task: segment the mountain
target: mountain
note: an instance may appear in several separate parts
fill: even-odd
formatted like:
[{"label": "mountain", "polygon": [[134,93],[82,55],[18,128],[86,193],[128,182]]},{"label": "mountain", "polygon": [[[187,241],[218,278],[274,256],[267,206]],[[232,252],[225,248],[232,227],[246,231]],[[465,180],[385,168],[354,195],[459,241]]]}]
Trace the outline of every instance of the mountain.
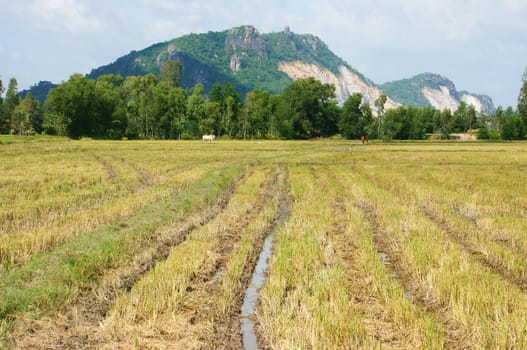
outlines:
[{"label": "mountain", "polygon": [[[111,73],[126,76],[159,72],[160,65],[167,60],[176,60],[183,64],[183,73],[181,83],[183,87],[190,87],[198,83],[203,84],[207,92],[215,82],[231,82],[243,94],[256,88],[264,89],[274,93],[279,93],[295,79],[312,76],[325,83],[332,83],[336,85],[338,101],[342,103],[354,92],[361,92],[371,105],[382,92],[372,82],[331,51],[324,42],[317,37],[309,34],[294,34],[287,26],[282,32],[262,34],[253,26],[247,25],[220,32],[210,32],[202,34],[192,34],[180,37],[167,42],[155,44],[141,51],[133,51],[110,64],[93,70],[87,77],[96,78],[101,75]],[[395,106],[391,99],[388,103]]]},{"label": "mountain", "polygon": [[479,95],[463,91],[458,91],[452,81],[445,77],[437,74],[429,73],[423,73],[408,79],[404,79],[383,84],[379,86],[389,96],[395,101],[404,105],[412,105],[420,107],[431,106],[438,109],[443,109],[447,108],[451,110],[456,110],[461,101],[473,106],[479,112],[490,114],[495,113],[495,108],[491,98],[485,95]]},{"label": "mountain", "polygon": [[[216,82],[231,82],[242,95],[256,88],[264,89],[274,93],[279,93],[294,80],[311,76],[325,83],[335,84],[337,99],[341,105],[352,93],[359,92],[372,107],[384,89],[388,96],[385,108],[394,108],[400,104],[425,105],[432,105],[438,108],[454,107],[454,103],[446,98],[436,98],[437,104],[433,104],[420,92],[416,92],[412,83],[399,84],[395,82],[378,86],[331,51],[321,39],[311,34],[295,34],[287,27],[281,32],[261,34],[255,27],[247,25],[218,32],[185,35],[166,42],[158,43],[139,51],[133,51],[109,64],[93,69],[87,76],[93,79],[105,74],[119,74],[125,77],[132,75],[157,74],[163,63],[168,60],[178,60],[183,66],[181,85],[186,88],[192,87],[197,83],[203,84],[207,93]],[[476,105],[486,105],[480,96],[466,93],[467,99]],[[437,94],[435,89],[443,85],[437,85],[430,89],[432,95]],[[406,88],[410,92],[400,92],[400,85]],[[454,100],[458,101],[459,93],[455,94]],[[445,86],[450,90],[450,85]]]},{"label": "mountain", "polygon": [[39,83],[32,86],[29,89],[21,91],[19,94],[21,98],[25,98],[28,93],[31,93],[35,99],[39,100],[41,104],[43,104],[47,97],[49,90],[56,87],[58,85],[48,81],[40,81]]}]

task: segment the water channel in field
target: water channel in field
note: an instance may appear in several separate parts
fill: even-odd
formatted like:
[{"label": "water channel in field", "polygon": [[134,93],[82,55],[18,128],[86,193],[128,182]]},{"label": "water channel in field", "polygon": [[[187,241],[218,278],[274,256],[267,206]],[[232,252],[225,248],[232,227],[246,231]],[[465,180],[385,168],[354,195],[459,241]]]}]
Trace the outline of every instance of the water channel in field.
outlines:
[{"label": "water channel in field", "polygon": [[276,228],[264,241],[263,247],[254,270],[250,284],[245,293],[244,300],[241,308],[240,321],[242,336],[243,350],[259,350],[260,348],[258,344],[257,337],[254,329],[255,325],[254,320],[256,308],[258,301],[260,289],[264,284],[268,267],[268,260],[272,253],[272,249],[275,235],[278,230],[282,227],[288,216],[288,212],[284,205],[280,204],[280,221]]}]

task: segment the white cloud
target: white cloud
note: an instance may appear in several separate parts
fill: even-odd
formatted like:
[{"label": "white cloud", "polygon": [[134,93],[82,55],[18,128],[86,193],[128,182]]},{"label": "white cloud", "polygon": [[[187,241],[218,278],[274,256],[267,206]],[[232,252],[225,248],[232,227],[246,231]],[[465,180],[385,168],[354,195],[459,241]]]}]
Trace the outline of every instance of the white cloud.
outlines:
[{"label": "white cloud", "polygon": [[14,10],[19,16],[24,18],[40,29],[55,31],[66,31],[75,33],[82,32],[96,32],[101,30],[104,26],[101,20],[94,16],[89,14],[87,7],[76,0],[35,0],[30,3],[16,4]]},{"label": "white cloud", "polygon": [[514,10],[522,10],[526,8],[527,8],[527,0],[505,0],[504,2],[506,7],[509,9]]}]

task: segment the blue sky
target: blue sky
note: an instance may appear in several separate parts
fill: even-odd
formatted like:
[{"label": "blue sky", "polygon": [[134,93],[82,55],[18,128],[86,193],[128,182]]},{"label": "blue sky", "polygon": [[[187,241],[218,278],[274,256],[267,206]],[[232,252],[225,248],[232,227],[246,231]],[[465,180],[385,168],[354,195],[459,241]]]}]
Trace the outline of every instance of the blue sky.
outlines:
[{"label": "blue sky", "polygon": [[296,33],[308,33],[316,35],[326,42],[331,50],[376,83],[405,78],[424,72],[438,73],[452,79],[458,89],[491,96],[495,104],[516,107],[523,72],[527,66],[527,0],[305,0],[301,1],[253,0],[236,1],[220,0],[188,1],[144,0],[0,0],[0,78],[6,86],[9,78],[16,77],[20,91],[41,80],[66,81],[73,72],[88,73],[91,69],[111,62],[130,51],[142,49],[156,42],[165,41],[185,34],[224,30],[240,25],[253,24],[261,33],[281,31],[287,25]]}]

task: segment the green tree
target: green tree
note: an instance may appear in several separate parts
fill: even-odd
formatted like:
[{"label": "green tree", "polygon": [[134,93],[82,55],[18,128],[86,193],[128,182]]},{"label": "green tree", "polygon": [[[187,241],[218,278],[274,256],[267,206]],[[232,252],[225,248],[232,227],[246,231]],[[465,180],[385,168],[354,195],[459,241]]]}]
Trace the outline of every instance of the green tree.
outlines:
[{"label": "green tree", "polygon": [[468,109],[467,110],[467,130],[471,130],[472,129],[478,125],[477,113],[475,108],[473,105],[469,105]]},{"label": "green tree", "polygon": [[273,136],[273,138],[290,139],[295,138],[295,131],[293,125],[293,119],[291,116],[291,106],[289,102],[285,99],[283,95],[273,95],[271,98],[272,101],[273,111],[271,122],[271,133]]},{"label": "green tree", "polygon": [[156,121],[155,118],[154,93],[154,89],[158,83],[157,79],[152,73],[144,76],[133,76],[127,77],[123,85],[127,96],[126,112],[127,118],[127,127],[124,135],[131,138],[154,138]]},{"label": "green tree", "polygon": [[441,113],[439,117],[439,125],[442,136],[442,137],[447,139],[449,138],[449,134],[455,131],[456,121],[456,120],[450,109],[444,109]]},{"label": "green tree", "polygon": [[222,104],[224,99],[223,88],[222,84],[218,82],[214,83],[208,95],[208,100],[212,102],[216,102],[221,105]]},{"label": "green tree", "polygon": [[384,131],[385,139],[406,140],[420,140],[426,138],[426,123],[425,116],[431,113],[429,109],[428,109],[411,106],[400,106],[397,108],[388,110],[385,115]]},{"label": "green tree", "polygon": [[477,122],[476,117],[476,113],[475,109],[472,105],[468,106],[466,102],[462,101],[459,105],[457,109],[453,114],[454,122],[453,132],[465,132],[472,128],[475,123]]},{"label": "green tree", "polygon": [[204,89],[203,85],[198,83],[193,88],[191,94],[188,98],[187,103],[187,107],[188,127],[186,132],[184,138],[190,137],[197,138],[200,134],[200,125],[202,124],[201,120],[205,117],[205,106]]},{"label": "green tree", "polygon": [[122,76],[110,74],[101,76],[95,81],[94,92],[94,108],[95,127],[92,132],[92,137],[115,139],[119,139],[123,136],[127,125],[126,120],[125,95],[122,88],[124,83]]},{"label": "green tree", "polygon": [[488,126],[485,124],[484,124],[479,127],[477,138],[480,140],[487,140],[491,139],[491,133]]},{"label": "green tree", "polygon": [[210,102],[218,103],[220,110],[220,118],[221,120],[216,131],[219,136],[226,135],[230,137],[242,136],[241,133],[240,116],[242,109],[241,99],[233,84],[229,83],[219,84],[221,83],[215,83],[209,93],[208,98]]},{"label": "green tree", "polygon": [[199,129],[201,134],[216,134],[220,127],[222,115],[222,110],[221,106],[218,102],[212,101],[205,101],[205,110],[204,117],[201,118],[199,122]]},{"label": "green tree", "polygon": [[376,138],[382,139],[383,135],[381,135],[382,126],[383,126],[384,117],[385,109],[385,105],[387,101],[387,96],[385,93],[381,93],[379,97],[375,100],[375,106],[377,109],[377,115],[376,119],[377,129],[377,133]]},{"label": "green tree", "polygon": [[246,94],[245,101],[245,106],[241,126],[243,138],[256,138],[261,139],[270,137],[270,128],[272,111],[271,96],[269,92],[260,89],[256,89]]},{"label": "green tree", "polygon": [[171,122],[170,127],[170,138],[174,138],[181,139],[183,134],[188,127],[187,116],[187,95],[184,89],[177,87],[169,89],[168,95],[168,109],[166,112],[168,118]]},{"label": "green tree", "polygon": [[31,93],[28,93],[25,98],[21,100],[19,104],[15,108],[11,122],[11,132],[19,135],[29,135],[42,132],[43,112],[39,101],[34,98]]},{"label": "green tree", "polygon": [[497,107],[497,108],[494,115],[494,120],[495,126],[498,130],[502,127],[500,126],[503,119],[504,113],[503,108],[501,105]]},{"label": "green tree", "polygon": [[169,109],[169,85],[163,82],[162,82],[152,87],[151,96],[151,100],[147,102],[151,105],[150,112],[151,110],[151,119],[152,132],[151,137],[158,139],[166,139],[170,137],[171,119],[171,115],[168,113]]},{"label": "green tree", "polygon": [[46,133],[57,134],[63,134],[73,138],[79,138],[84,136],[96,138],[121,138],[126,125],[124,101],[125,97],[120,90],[123,84],[123,77],[111,75],[101,76],[97,81],[87,78],[80,74],[73,74],[68,81],[61,84],[50,91],[45,103],[45,116],[44,129]]},{"label": "green tree", "polygon": [[2,123],[0,126],[0,133],[11,133],[11,126],[13,118],[14,111],[20,102],[20,98],[18,94],[18,84],[16,78],[11,78],[8,85],[5,98],[3,102],[3,118]]},{"label": "green tree", "polygon": [[385,117],[382,134],[386,140],[401,139],[405,139],[404,134],[403,136],[405,125],[405,111],[403,106],[393,109],[387,110]]},{"label": "green tree", "polygon": [[3,127],[4,123],[4,116],[3,101],[3,97],[4,89],[2,80],[0,78],[0,134],[6,132]]},{"label": "green tree", "polygon": [[522,80],[523,83],[518,97],[518,107],[517,105],[518,112],[521,118],[525,129],[527,129],[527,68],[526,68],[523,75]]},{"label": "green tree", "polygon": [[281,94],[274,94],[270,96],[269,104],[270,102],[271,113],[269,129],[269,134],[272,139],[279,139],[277,138],[288,139],[293,138],[294,134],[291,120],[288,113],[289,113],[290,107],[285,100]]},{"label": "green tree", "polygon": [[80,74],[73,74],[68,81],[63,83],[51,90],[45,103],[46,112],[53,116],[52,120],[57,123],[63,123],[66,125],[52,125],[53,130],[60,130],[65,131],[66,135],[73,138],[79,138],[83,136],[94,137],[96,132],[97,126],[95,104],[95,81],[87,78]]},{"label": "green tree", "polygon": [[358,93],[353,93],[346,101],[343,106],[338,124],[340,132],[345,139],[355,139],[360,137],[363,135],[368,134],[372,126],[373,119],[371,109],[367,103],[363,103],[362,94]]},{"label": "green tree", "polygon": [[501,120],[500,126],[500,130],[501,138],[505,140],[520,140],[524,139],[525,135],[524,125],[521,116],[517,113],[515,113],[512,107],[508,107],[504,113]]},{"label": "green tree", "polygon": [[423,124],[425,134],[428,133],[435,133],[439,128],[440,111],[439,111],[432,107],[423,107],[419,109],[419,117],[422,121],[422,126]]},{"label": "green tree", "polygon": [[453,117],[454,121],[453,132],[464,132],[468,129],[466,128],[467,122],[467,105],[463,100],[459,105],[455,112],[454,110]]},{"label": "green tree", "polygon": [[[288,86],[284,91],[282,95],[284,103],[282,107],[289,107],[281,112],[285,112],[284,119],[289,119],[294,133],[294,138],[304,139],[323,136],[329,136],[337,130],[336,126],[338,113],[336,113],[335,86],[328,84],[323,84],[312,77],[304,79],[299,79]],[[284,126],[290,123],[281,123]]]},{"label": "green tree", "polygon": [[151,100],[154,125],[154,137],[158,139],[172,139],[176,138],[181,139],[183,133],[186,126],[186,100],[187,96],[184,90],[178,87],[170,87],[162,82],[153,88],[152,101]]},{"label": "green tree", "polygon": [[141,83],[141,78],[137,76],[128,76],[123,83],[123,91],[125,98],[126,130],[125,128],[124,136],[130,139],[138,139],[142,133],[141,126],[144,125],[140,121],[139,111],[140,107]]}]

